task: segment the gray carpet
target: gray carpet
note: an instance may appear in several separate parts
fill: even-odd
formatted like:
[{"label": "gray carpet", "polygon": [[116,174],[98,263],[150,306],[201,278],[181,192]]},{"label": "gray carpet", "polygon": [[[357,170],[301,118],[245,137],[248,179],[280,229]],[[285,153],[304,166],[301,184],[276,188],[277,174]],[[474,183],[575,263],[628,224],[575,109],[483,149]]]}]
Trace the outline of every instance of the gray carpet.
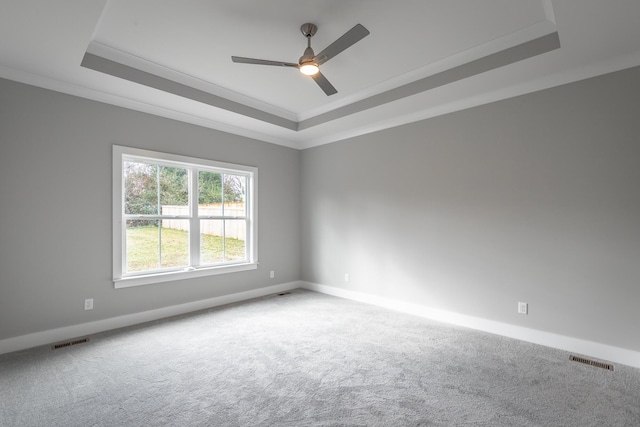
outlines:
[{"label": "gray carpet", "polygon": [[274,296],[93,336],[90,342],[53,351],[47,346],[0,356],[0,425],[7,426],[578,426],[640,426],[640,370],[618,365],[614,372],[568,361],[568,353],[475,331],[450,326],[359,303],[301,290],[282,296]]}]

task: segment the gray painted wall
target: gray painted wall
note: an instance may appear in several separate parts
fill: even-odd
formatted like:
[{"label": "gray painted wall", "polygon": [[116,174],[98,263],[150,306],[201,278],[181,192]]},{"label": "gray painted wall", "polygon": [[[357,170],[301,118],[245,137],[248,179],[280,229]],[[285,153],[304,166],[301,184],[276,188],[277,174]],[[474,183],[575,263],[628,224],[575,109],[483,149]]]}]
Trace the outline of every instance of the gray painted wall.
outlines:
[{"label": "gray painted wall", "polygon": [[[299,151],[16,83],[0,79],[0,339],[240,292],[300,279],[299,193]],[[113,144],[130,146],[255,166],[259,167],[259,268],[253,271],[115,290],[111,278],[112,241],[111,202],[111,148]],[[95,298],[94,311],[83,311],[84,298]],[[269,279],[269,270],[276,270],[277,279]]]},{"label": "gray painted wall", "polygon": [[[301,279],[640,351],[636,325],[640,324],[640,218],[640,68],[636,68],[312,149],[298,151],[0,79],[0,339],[254,289]],[[260,268],[255,271],[115,290],[111,281],[111,144],[124,145],[259,166]],[[530,303],[530,316],[516,315],[517,300]],[[95,310],[83,311],[84,298],[95,298]],[[268,280],[268,270],[277,270],[277,280]],[[350,283],[342,280],[350,272]]]},{"label": "gray painted wall", "polygon": [[[640,351],[638,335],[640,290],[640,67],[552,89],[547,90],[308,150],[302,151],[302,278],[306,281],[342,288]],[[529,316],[516,313],[517,301],[529,302]],[[350,273],[350,282],[344,282],[344,273]]]}]

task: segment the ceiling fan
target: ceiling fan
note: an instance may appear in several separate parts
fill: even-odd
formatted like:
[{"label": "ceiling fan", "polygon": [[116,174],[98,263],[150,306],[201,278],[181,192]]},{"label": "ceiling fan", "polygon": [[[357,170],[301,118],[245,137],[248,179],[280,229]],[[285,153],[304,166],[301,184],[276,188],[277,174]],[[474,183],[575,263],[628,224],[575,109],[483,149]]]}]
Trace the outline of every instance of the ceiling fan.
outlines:
[{"label": "ceiling fan", "polygon": [[356,25],[318,54],[316,55],[311,47],[311,38],[317,33],[317,26],[310,23],[305,23],[300,28],[301,32],[307,39],[307,47],[297,63],[266,60],[234,56],[231,57],[233,62],[240,63],[298,68],[303,74],[308,75],[317,83],[328,97],[338,92],[335,88],[319,70],[319,66],[323,64],[340,53],[370,34],[368,30],[360,24]]}]

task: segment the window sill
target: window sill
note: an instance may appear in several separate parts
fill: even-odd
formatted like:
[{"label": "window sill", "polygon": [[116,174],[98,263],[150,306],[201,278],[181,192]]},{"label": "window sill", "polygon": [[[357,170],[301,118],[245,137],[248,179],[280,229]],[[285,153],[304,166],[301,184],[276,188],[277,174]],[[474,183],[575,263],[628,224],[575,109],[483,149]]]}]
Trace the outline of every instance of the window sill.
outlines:
[{"label": "window sill", "polygon": [[252,270],[257,270],[258,262],[250,263],[230,265],[197,269],[184,271],[185,270],[167,272],[136,276],[132,276],[121,278],[117,278],[113,280],[115,289],[173,281],[223,274]]}]

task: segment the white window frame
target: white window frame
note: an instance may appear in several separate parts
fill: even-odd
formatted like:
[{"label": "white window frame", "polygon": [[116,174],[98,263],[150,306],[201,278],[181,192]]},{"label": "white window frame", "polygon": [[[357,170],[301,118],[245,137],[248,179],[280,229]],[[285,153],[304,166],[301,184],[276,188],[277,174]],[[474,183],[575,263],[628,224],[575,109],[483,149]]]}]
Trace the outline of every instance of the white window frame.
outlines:
[{"label": "white window frame", "polygon": [[[257,241],[258,232],[257,209],[257,189],[258,169],[254,167],[135,148],[113,145],[113,280],[115,288],[121,288],[221,274],[245,271],[257,269],[258,262]],[[247,225],[246,248],[247,260],[239,262],[217,264],[213,266],[191,266],[175,270],[156,272],[145,272],[134,274],[125,274],[126,242],[126,222],[124,212],[124,189],[123,166],[126,159],[145,161],[173,166],[184,167],[190,170],[199,168],[206,169],[214,168],[216,172],[245,175],[247,179],[246,187]],[[208,218],[198,215],[197,173],[190,173],[190,181],[189,185],[191,202],[190,252],[196,251],[195,260],[199,258],[199,220]]]}]

